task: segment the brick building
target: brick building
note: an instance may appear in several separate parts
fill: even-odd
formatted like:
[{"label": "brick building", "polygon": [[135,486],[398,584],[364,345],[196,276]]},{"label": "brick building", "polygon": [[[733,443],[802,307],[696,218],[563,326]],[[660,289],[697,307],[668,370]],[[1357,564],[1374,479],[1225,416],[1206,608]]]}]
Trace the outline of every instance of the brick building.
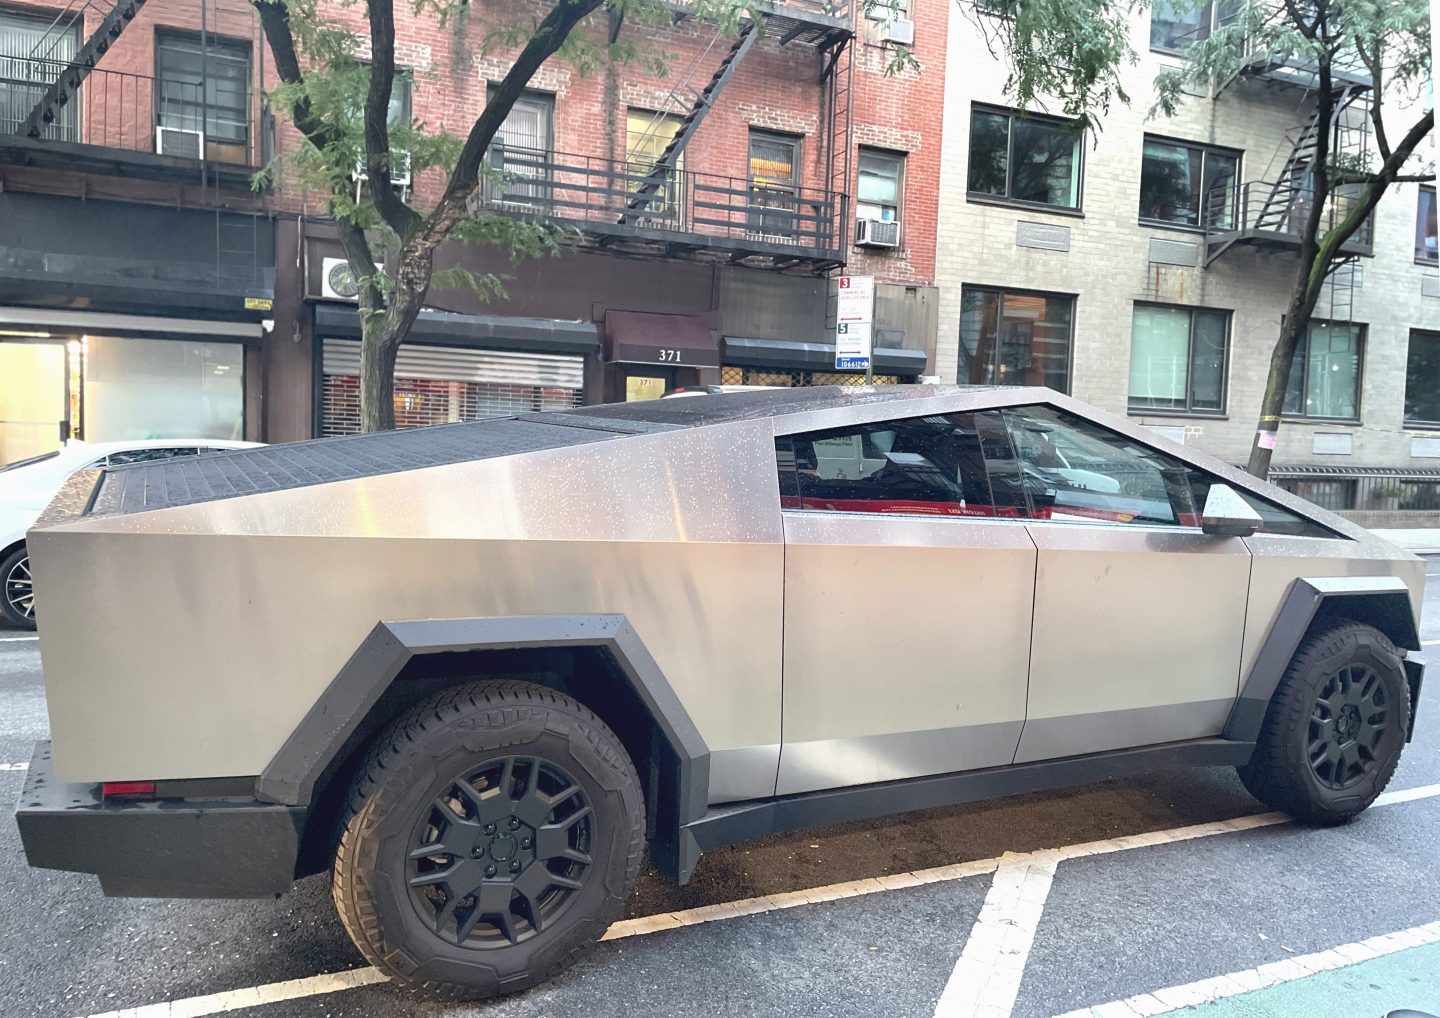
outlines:
[{"label": "brick building", "polygon": [[[792,385],[833,379],[833,276],[841,267],[878,276],[876,375],[907,380],[931,369],[940,303],[934,283],[948,0],[918,0],[867,14],[857,5],[792,0],[734,35],[677,11],[672,25],[645,30],[647,45],[669,56],[669,74],[654,76],[639,63],[603,63],[585,76],[558,62],[542,68],[487,157],[505,177],[476,191],[477,212],[547,218],[574,228],[578,242],[561,256],[512,265],[500,251],[455,246],[439,260],[504,276],[507,296],[483,304],[468,292],[435,290],[399,361],[396,410],[402,423],[430,423],[522,409],[651,396],[674,384],[721,381]],[[63,429],[90,439],[189,433],[283,441],[355,427],[358,319],[324,201],[283,173],[274,189],[251,189],[253,169],[295,153],[300,138],[260,100],[275,76],[256,21],[241,0],[90,0],[62,11],[32,0],[7,0],[0,8],[0,421],[0,458],[6,461],[55,442]],[[399,10],[397,60],[406,70],[396,105],[430,128],[466,133],[511,56],[481,45],[494,19],[518,4],[479,0],[447,27]],[[421,206],[438,191],[440,174],[425,171],[402,183]],[[899,47],[914,54],[921,69],[884,75]],[[585,28],[601,41],[611,26],[598,16]]]},{"label": "brick building", "polygon": [[[1132,105],[1111,110],[1098,137],[1078,139],[1044,116],[1018,118],[1003,102],[1006,68],[993,57],[975,21],[961,15],[950,23],[937,272],[941,301],[937,370],[944,380],[1044,382],[1238,464],[1248,457],[1273,346],[1296,274],[1298,244],[1291,224],[1309,208],[1303,181],[1315,129],[1332,131],[1340,151],[1364,151],[1370,87],[1363,74],[1336,83],[1341,110],[1334,124],[1313,125],[1315,76],[1307,68],[1257,62],[1213,95],[1189,95],[1175,118],[1147,119],[1157,70],[1177,64],[1184,44],[1207,28],[1215,8],[1203,7],[1189,23],[1168,21],[1159,5],[1134,21],[1132,42],[1143,58],[1124,74]],[[1350,261],[1330,278],[1294,370],[1271,478],[1303,496],[1366,521],[1375,513],[1432,514],[1440,504],[1440,282],[1437,278],[1435,188],[1407,183],[1391,188],[1365,231],[1346,246]],[[1411,105],[1388,120],[1401,133],[1425,108]],[[1346,211],[1343,195],[1330,215]]]}]

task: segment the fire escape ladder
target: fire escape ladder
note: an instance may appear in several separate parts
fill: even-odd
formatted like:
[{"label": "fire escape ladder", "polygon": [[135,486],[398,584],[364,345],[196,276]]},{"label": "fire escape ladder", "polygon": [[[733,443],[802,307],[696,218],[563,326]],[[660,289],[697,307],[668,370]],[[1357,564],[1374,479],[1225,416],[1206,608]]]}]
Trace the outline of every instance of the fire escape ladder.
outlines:
[{"label": "fire escape ladder", "polygon": [[655,197],[670,181],[682,152],[705,118],[719,93],[729,81],[761,33],[754,21],[749,21],[742,28],[732,47],[717,67],[710,80],[697,96],[693,104],[681,121],[675,133],[627,204],[627,211],[621,219],[622,224],[637,214],[643,216]]},{"label": "fire escape ladder", "polygon": [[[54,121],[58,111],[76,95],[81,84],[139,11],[145,0],[120,0],[99,22],[92,34],[76,52],[74,57],[53,79],[17,133],[33,138],[40,138],[47,125]],[[75,22],[73,17],[66,27]]]},{"label": "fire escape ladder", "polygon": [[1325,125],[1320,124],[1318,107],[1295,138],[1287,157],[1252,225],[1259,230],[1283,232],[1284,223],[1289,219],[1295,202],[1310,186],[1307,178],[1309,168],[1314,162],[1321,130],[1327,130],[1332,143],[1330,149],[1333,157],[1341,140],[1343,119],[1350,106],[1360,98],[1363,88],[1349,83],[1337,89],[1329,120]]},{"label": "fire escape ladder", "polygon": [[[853,110],[852,95],[854,84],[853,48],[849,35],[835,38],[822,53],[821,83],[829,87],[830,125],[826,154],[830,175],[829,186],[830,198],[839,206],[833,210],[832,220],[836,233],[830,246],[842,252],[848,249],[850,241],[849,196],[852,178],[853,138]],[[843,258],[837,267],[843,267]]]}]

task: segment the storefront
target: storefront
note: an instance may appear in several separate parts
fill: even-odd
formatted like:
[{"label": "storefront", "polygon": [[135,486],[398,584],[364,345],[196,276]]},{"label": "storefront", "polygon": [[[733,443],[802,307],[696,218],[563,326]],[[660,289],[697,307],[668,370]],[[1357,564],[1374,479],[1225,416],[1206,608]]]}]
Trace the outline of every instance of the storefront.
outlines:
[{"label": "storefront", "polygon": [[0,306],[0,465],[54,449],[71,437],[93,442],[157,438],[247,438],[247,353],[260,339],[260,324]]},{"label": "storefront", "polygon": [[[595,327],[588,323],[424,311],[397,353],[394,393],[396,425],[402,428],[465,421],[583,405],[586,355],[595,355],[599,345]],[[321,304],[314,307],[318,354],[315,434],[323,437],[360,431],[359,396],[360,341],[358,313],[350,306]]]},{"label": "storefront", "polygon": [[[835,348],[832,344],[761,338],[726,336],[723,341],[723,362],[720,373],[720,384],[769,386],[854,385],[866,384],[865,372],[835,372]],[[890,384],[916,381],[926,370],[927,358],[925,352],[887,344],[884,336],[872,352],[873,372],[872,384]]]},{"label": "storefront", "polygon": [[715,328],[719,314],[692,315],[610,310],[605,313],[606,357],[603,394],[604,402],[627,402],[657,398],[675,387],[717,382],[720,357]]}]

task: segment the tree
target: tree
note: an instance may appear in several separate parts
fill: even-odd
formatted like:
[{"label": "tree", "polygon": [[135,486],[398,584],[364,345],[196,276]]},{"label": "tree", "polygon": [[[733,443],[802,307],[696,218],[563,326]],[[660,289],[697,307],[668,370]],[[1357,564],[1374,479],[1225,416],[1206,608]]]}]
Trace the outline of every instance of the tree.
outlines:
[{"label": "tree", "polygon": [[[1267,475],[1294,359],[1330,273],[1348,258],[1343,248],[1363,228],[1388,188],[1398,182],[1431,179],[1432,174],[1417,172],[1417,153],[1434,126],[1433,104],[1407,113],[1404,100],[1416,107],[1430,76],[1430,26],[1427,0],[1249,0],[1226,22],[1185,50],[1184,68],[1162,71],[1155,83],[1156,101],[1151,114],[1174,115],[1186,88],[1209,90],[1233,79],[1255,60],[1302,65],[1314,74],[1317,124],[1329,126],[1336,111],[1337,85],[1361,71],[1371,79],[1369,117],[1374,153],[1338,150],[1331,130],[1318,130],[1302,199],[1294,204],[1299,245],[1295,279],[1272,356],[1247,470],[1262,479]],[[1145,0],[976,0],[971,16],[1011,63],[1006,90],[1022,107],[1050,99],[1085,126],[1096,126],[1113,101],[1131,102],[1123,83],[1123,69],[1138,62],[1129,36],[1132,19],[1148,5]],[[1162,0],[1177,14],[1202,6],[1198,0]]]},{"label": "tree", "polygon": [[[566,238],[558,228],[497,214],[470,214],[466,204],[483,180],[496,176],[482,163],[492,140],[535,73],[550,58],[568,59],[581,73],[605,59],[650,58],[652,71],[662,69],[664,57],[629,38],[618,38],[623,19],[642,28],[668,22],[670,14],[659,0],[554,0],[537,21],[534,4],[507,3],[505,23],[484,26],[483,48],[520,50],[463,139],[397,116],[391,107],[397,79],[394,0],[365,0],[369,52],[350,21],[351,4],[328,0],[253,0],[280,82],[268,97],[274,107],[287,111],[306,144],[296,160],[303,182],[329,192],[328,206],[357,285],[361,331],[360,407],[362,431],[394,428],[393,379],[397,350],[416,320],[432,284],[470,287],[485,296],[503,292],[499,278],[458,269],[434,272],[435,251],[447,240],[496,245],[518,259],[557,251]],[[392,151],[407,153],[412,175],[436,167],[446,174],[441,196],[427,209],[408,201],[392,186]],[[409,17],[432,18],[441,28],[475,16],[466,0],[410,0]],[[691,13],[733,30],[746,10],[737,0],[695,0]],[[576,31],[603,5],[609,13],[608,31]],[[356,188],[355,169],[364,165],[366,188]]]}]

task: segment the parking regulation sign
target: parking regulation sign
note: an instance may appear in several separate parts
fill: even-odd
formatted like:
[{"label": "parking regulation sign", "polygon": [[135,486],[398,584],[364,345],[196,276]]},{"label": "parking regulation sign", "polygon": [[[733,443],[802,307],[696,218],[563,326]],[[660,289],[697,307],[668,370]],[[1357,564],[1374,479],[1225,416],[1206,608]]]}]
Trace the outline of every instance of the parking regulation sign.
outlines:
[{"label": "parking regulation sign", "polygon": [[835,357],[836,370],[870,371],[872,348],[871,340],[874,311],[874,276],[842,276],[838,278]]}]

